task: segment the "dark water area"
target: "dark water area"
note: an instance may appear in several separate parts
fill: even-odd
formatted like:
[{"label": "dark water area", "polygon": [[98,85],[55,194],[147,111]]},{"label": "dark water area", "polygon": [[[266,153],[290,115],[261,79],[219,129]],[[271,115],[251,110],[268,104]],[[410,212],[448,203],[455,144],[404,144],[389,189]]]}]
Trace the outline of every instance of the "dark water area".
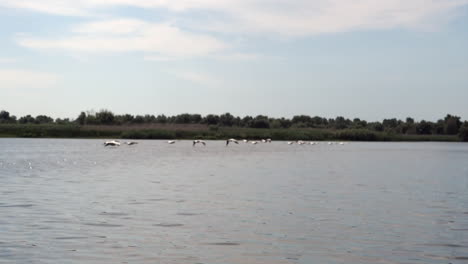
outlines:
[{"label": "dark water area", "polygon": [[468,263],[468,143],[363,143],[303,145],[289,145],[283,142],[231,145],[226,147],[224,141],[208,141],[206,147],[201,145],[193,147],[191,141],[179,141],[172,145],[162,141],[141,141],[134,146],[104,147],[100,140],[16,139],[0,139],[0,263],[225,263],[277,264],[290,263]]}]

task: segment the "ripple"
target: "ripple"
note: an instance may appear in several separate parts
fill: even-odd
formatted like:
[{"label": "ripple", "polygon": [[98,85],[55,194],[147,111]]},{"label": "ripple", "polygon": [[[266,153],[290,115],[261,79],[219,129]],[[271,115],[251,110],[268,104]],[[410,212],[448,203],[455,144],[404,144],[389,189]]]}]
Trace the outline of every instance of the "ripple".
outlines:
[{"label": "ripple", "polygon": [[0,205],[0,207],[7,208],[11,207],[26,208],[32,207],[35,205],[31,204],[18,204],[16,205]]},{"label": "ripple", "polygon": [[182,213],[177,213],[177,215],[186,216],[192,216],[199,215],[201,214],[195,213],[188,213],[180,212]]},{"label": "ripple", "polygon": [[117,216],[128,216],[128,214],[127,213],[119,212],[101,212],[99,215]]},{"label": "ripple", "polygon": [[54,239],[61,240],[71,240],[82,239],[86,239],[89,237],[75,237],[71,236],[69,237],[57,237]]},{"label": "ripple", "polygon": [[468,246],[464,245],[455,244],[445,243],[430,243],[428,244],[421,244],[424,246],[431,246],[442,247],[459,248],[468,248]]},{"label": "ripple", "polygon": [[183,226],[183,224],[175,223],[162,223],[158,224],[154,224],[154,226],[163,227],[179,227]]},{"label": "ripple", "polygon": [[123,225],[116,224],[102,223],[86,223],[84,224],[89,226],[104,227],[122,227]]},{"label": "ripple", "polygon": [[241,243],[231,242],[217,242],[213,243],[206,243],[206,245],[224,246],[239,246],[240,244]]}]

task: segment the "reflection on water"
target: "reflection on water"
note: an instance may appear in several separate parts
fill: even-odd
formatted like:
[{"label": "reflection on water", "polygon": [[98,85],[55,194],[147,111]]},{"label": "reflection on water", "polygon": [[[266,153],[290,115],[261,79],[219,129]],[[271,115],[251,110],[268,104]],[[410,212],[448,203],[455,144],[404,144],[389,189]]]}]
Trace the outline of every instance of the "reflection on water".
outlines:
[{"label": "reflection on water", "polygon": [[208,141],[206,146],[193,147],[190,141],[180,141],[172,146],[163,141],[141,141],[138,145],[105,148],[100,140],[0,139],[0,263],[264,263],[468,263],[468,145],[451,143],[351,143],[343,145],[288,145],[284,142],[230,145],[226,147],[223,141]]}]

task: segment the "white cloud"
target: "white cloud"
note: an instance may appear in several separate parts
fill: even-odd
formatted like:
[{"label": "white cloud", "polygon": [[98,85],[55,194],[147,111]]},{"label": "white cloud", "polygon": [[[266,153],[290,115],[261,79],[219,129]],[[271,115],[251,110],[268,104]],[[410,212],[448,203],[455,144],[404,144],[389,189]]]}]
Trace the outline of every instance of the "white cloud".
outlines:
[{"label": "white cloud", "polygon": [[12,63],[17,62],[17,59],[13,58],[4,57],[0,57],[0,63],[3,64]]},{"label": "white cloud", "polygon": [[[305,36],[314,34],[365,29],[432,27],[441,21],[453,16],[457,8],[468,4],[468,0],[323,0],[208,0],[46,0],[0,0],[0,5],[16,8],[22,8],[42,12],[64,15],[82,15],[94,13],[107,13],[109,7],[122,7],[129,6],[143,8],[164,9],[170,12],[171,18],[181,21],[191,21],[183,27],[193,27],[220,32],[261,33],[279,34],[286,36]],[[191,15],[191,10],[199,10],[208,11],[214,14],[212,20],[198,19]]]},{"label": "white cloud", "polygon": [[206,86],[215,86],[220,84],[220,80],[216,77],[212,75],[207,73],[188,71],[169,71],[168,73],[180,79],[182,79],[194,83]]},{"label": "white cloud", "polygon": [[22,35],[17,37],[18,43],[22,46],[35,49],[57,49],[84,52],[144,52],[161,54],[165,56],[185,57],[205,55],[225,49],[228,45],[217,39],[208,35],[194,33],[182,30],[174,26],[167,24],[148,23],[140,20],[132,19],[116,19],[82,24],[75,26],[72,30],[74,34],[70,36],[50,39],[49,38],[29,37]]},{"label": "white cloud", "polygon": [[42,72],[26,70],[18,69],[0,69],[0,89],[34,88],[45,88],[53,86],[57,84],[60,79],[58,75],[51,73]]}]

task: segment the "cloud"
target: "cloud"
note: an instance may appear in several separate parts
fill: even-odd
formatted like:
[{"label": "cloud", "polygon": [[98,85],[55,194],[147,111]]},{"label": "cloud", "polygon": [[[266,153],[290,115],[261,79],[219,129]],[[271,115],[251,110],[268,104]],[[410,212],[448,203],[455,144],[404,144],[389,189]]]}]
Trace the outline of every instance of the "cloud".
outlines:
[{"label": "cloud", "polygon": [[14,63],[17,62],[17,59],[14,58],[0,57],[0,64]]},{"label": "cloud", "polygon": [[0,69],[0,88],[3,89],[31,88],[45,88],[53,86],[57,84],[60,78],[57,74],[42,72],[26,70],[18,69]]},{"label": "cloud", "polygon": [[168,73],[180,79],[181,79],[194,83],[206,86],[215,86],[219,84],[220,80],[214,76],[210,74],[206,73],[189,71],[169,71]]},{"label": "cloud", "polygon": [[[178,26],[223,33],[264,34],[278,34],[284,36],[304,36],[325,33],[343,32],[353,30],[374,29],[436,27],[439,22],[456,15],[458,8],[468,4],[468,0],[319,0],[186,0],[43,0],[0,0],[0,5],[15,8],[21,8],[41,12],[63,15],[81,15],[110,12],[109,7],[131,7],[166,10],[172,18],[186,24]],[[203,11],[212,19],[200,18],[192,15],[192,11]]]},{"label": "cloud", "polygon": [[139,52],[154,53],[166,56],[183,57],[200,56],[223,50],[227,48],[227,44],[211,36],[204,34],[199,34],[182,30],[170,24],[166,24],[150,23],[135,19],[116,19],[80,24],[72,28],[72,35],[58,38],[50,38],[30,37],[23,35],[17,36],[17,42],[22,46],[34,49],[55,49],[92,53],[95,52],[103,53],[108,52]]}]

